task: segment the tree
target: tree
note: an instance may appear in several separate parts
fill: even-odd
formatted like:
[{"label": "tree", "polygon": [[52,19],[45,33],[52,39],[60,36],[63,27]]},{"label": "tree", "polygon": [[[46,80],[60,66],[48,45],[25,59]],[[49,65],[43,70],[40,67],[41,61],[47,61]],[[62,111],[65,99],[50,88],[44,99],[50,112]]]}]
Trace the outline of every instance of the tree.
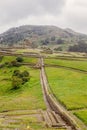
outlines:
[{"label": "tree", "polygon": [[62,47],[58,47],[58,48],[53,49],[56,51],[62,51]]},{"label": "tree", "polygon": [[49,38],[44,39],[46,40],[41,41],[42,43],[42,45],[46,45],[49,44]]},{"label": "tree", "polygon": [[63,44],[65,42],[61,39],[57,39],[57,42],[55,43],[59,44]]},{"label": "tree", "polygon": [[17,57],[16,60],[18,62],[23,62],[23,58],[21,57]]},{"label": "tree", "polygon": [[30,76],[28,70],[27,72],[26,70],[22,72],[22,76],[25,77],[29,77]]},{"label": "tree", "polygon": [[25,70],[26,71],[20,72],[20,70],[14,70],[12,77],[12,89],[19,89],[21,86],[23,84],[30,80],[30,76],[29,72]]},{"label": "tree", "polygon": [[51,36],[51,41],[56,41],[54,40],[56,39],[54,35],[52,38]]},{"label": "tree", "polygon": [[4,56],[0,56],[0,62],[1,62]]},{"label": "tree", "polygon": [[71,46],[69,47],[69,51],[76,52],[86,52],[87,54],[87,44],[85,43],[81,43],[83,44],[79,43],[78,45]]},{"label": "tree", "polygon": [[18,67],[20,66],[20,63],[15,60],[13,60],[13,62],[12,60],[10,64],[9,62],[9,66],[13,66]]},{"label": "tree", "polygon": [[22,83],[22,79],[17,76],[13,76],[12,79],[12,89],[16,89],[15,90],[20,88],[20,87]]},{"label": "tree", "polygon": [[13,76],[17,76],[20,77],[20,73],[21,74],[19,70],[14,70],[13,75]]}]

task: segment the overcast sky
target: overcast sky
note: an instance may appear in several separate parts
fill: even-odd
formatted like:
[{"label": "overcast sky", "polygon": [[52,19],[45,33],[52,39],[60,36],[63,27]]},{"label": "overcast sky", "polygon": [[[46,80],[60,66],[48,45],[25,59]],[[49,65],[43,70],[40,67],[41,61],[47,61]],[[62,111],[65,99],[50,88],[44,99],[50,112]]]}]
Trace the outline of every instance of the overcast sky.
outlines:
[{"label": "overcast sky", "polygon": [[0,33],[1,33],[7,30],[8,28],[23,25],[55,25],[59,27],[66,28],[71,28],[76,31],[78,32],[85,33],[87,34],[87,0],[0,0]]}]

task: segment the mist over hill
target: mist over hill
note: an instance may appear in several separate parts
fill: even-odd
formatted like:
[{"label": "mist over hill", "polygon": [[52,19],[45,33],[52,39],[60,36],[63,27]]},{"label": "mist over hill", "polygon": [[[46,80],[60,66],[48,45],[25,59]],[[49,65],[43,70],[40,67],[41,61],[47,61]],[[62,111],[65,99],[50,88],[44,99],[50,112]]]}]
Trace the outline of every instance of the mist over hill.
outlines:
[{"label": "mist over hill", "polygon": [[76,32],[71,29],[67,28],[68,29],[64,29],[54,26],[41,26],[29,25],[25,25],[23,26],[12,28],[1,34],[0,35],[0,45],[6,45],[11,46],[20,44],[24,44],[25,42],[25,41],[32,46],[33,45],[35,47],[39,47],[46,46],[50,47],[54,49],[56,48],[56,49],[60,48],[60,50],[67,50],[71,47],[74,46],[79,45],[79,43],[84,45],[85,44],[87,43],[87,35],[79,33]]}]

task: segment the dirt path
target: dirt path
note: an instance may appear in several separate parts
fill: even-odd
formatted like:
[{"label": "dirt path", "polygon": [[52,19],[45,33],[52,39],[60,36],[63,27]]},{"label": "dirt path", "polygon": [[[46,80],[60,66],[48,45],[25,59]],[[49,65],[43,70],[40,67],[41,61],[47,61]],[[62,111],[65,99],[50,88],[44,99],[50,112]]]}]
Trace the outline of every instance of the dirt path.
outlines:
[{"label": "dirt path", "polygon": [[[47,107],[48,111],[47,109],[48,114],[46,114],[46,118],[49,126],[56,127],[62,126],[60,127],[63,128],[64,128],[68,130],[80,130],[80,128],[78,128],[74,119],[69,115],[68,111],[63,108],[57,101],[53,95],[50,89],[47,79],[44,67],[43,59],[42,57],[40,61],[41,63],[41,82],[43,90],[44,97]],[[49,119],[48,118],[47,120],[48,116],[50,117],[51,121],[51,123]]]}]

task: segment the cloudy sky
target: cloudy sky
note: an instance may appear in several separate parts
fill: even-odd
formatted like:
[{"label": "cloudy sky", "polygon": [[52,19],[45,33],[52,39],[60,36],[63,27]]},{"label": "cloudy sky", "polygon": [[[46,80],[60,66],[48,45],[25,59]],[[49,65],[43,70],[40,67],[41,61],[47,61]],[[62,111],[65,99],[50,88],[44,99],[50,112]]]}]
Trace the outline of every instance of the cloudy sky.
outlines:
[{"label": "cloudy sky", "polygon": [[0,33],[1,33],[5,31],[9,28],[27,24],[30,25],[55,25],[59,27],[66,28],[71,28],[76,31],[79,32],[86,33],[87,35],[87,0],[0,0]]}]

